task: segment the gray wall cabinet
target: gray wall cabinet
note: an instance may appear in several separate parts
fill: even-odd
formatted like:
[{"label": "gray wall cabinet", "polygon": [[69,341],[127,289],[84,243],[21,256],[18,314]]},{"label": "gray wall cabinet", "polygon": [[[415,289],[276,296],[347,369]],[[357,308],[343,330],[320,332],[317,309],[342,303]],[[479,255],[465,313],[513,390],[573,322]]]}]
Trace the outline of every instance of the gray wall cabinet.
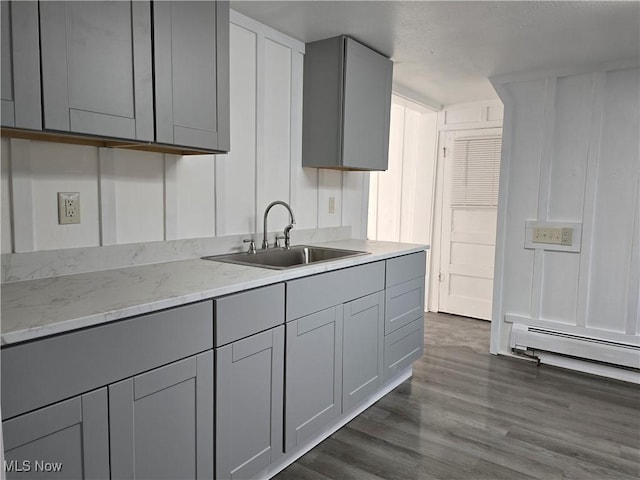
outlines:
[{"label": "gray wall cabinet", "polygon": [[2,426],[4,437],[5,459],[5,468],[7,479],[57,479],[66,480],[90,478],[109,478],[109,443],[107,393],[106,387],[5,421]]},{"label": "gray wall cabinet", "polygon": [[146,141],[154,141],[154,134],[150,3],[141,1],[117,2],[96,1],[92,2],[40,2],[40,25],[42,56],[42,97],[45,129]]},{"label": "gray wall cabinet", "polygon": [[307,44],[304,62],[303,106],[303,166],[310,167],[362,170],[386,170],[388,163],[389,133],[393,63],[387,58],[347,36],[340,36]]},{"label": "gray wall cabinet", "polygon": [[297,319],[286,324],[285,429],[285,451],[290,452],[318,434],[329,424],[341,414],[342,380],[342,343],[343,307],[340,305]]},{"label": "gray wall cabinet", "polygon": [[214,471],[213,453],[214,449],[213,423],[214,419],[214,383],[213,350],[166,366],[109,386],[110,444],[112,478],[212,479]]},{"label": "gray wall cabinet", "polygon": [[216,476],[217,480],[228,479],[244,479],[251,478],[282,456],[283,450],[283,401],[284,379],[284,327],[280,326],[246,338],[220,348],[216,349]]},{"label": "gray wall cabinet", "polygon": [[2,98],[1,126],[32,130],[27,138],[56,140],[61,133],[73,142],[117,146],[137,146],[145,149],[185,153],[227,152],[230,142],[229,95],[229,3],[224,1],[80,1],[9,2],[2,0]]},{"label": "gray wall cabinet", "polygon": [[229,125],[229,10],[227,2],[180,1],[169,2],[161,1],[154,3],[154,44],[157,142],[223,151],[228,151],[230,138]]},{"label": "gray wall cabinet", "polygon": [[40,77],[40,57],[38,11],[38,4],[34,2],[13,2],[1,1],[1,8],[1,72],[1,126],[38,130],[42,128]]},{"label": "gray wall cabinet", "polygon": [[344,305],[343,341],[343,386],[342,411],[346,412],[375,393],[382,383],[383,367],[384,310],[384,292],[378,292],[363,298],[355,300]]}]

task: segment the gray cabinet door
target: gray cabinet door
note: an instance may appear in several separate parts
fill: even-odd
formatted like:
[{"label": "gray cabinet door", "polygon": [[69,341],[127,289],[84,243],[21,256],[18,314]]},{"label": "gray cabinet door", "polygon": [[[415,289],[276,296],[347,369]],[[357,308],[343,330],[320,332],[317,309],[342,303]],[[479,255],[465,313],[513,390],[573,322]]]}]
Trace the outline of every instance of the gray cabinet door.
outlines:
[{"label": "gray cabinet door", "polygon": [[2,426],[4,438],[5,458],[5,468],[7,479],[100,479],[109,478],[109,446],[107,390],[104,388],[4,421]]},{"label": "gray cabinet door", "polygon": [[228,2],[177,1],[173,2],[154,2],[154,35],[156,135],[157,142],[223,151],[229,151],[229,11]]},{"label": "gray cabinet door", "polygon": [[225,479],[244,479],[251,478],[282,456],[283,444],[284,332],[285,327],[281,326],[216,349],[216,478],[220,480]]},{"label": "gray cabinet door", "polygon": [[38,2],[13,2],[1,1],[1,27],[0,31],[1,39],[1,126],[40,130],[42,128],[41,107],[39,30],[38,21]]},{"label": "gray cabinet door", "polygon": [[363,170],[387,170],[388,151],[393,63],[389,59],[348,37],[340,36],[307,44],[304,62],[303,155],[303,166]]},{"label": "gray cabinet door", "polygon": [[380,292],[355,300],[344,305],[343,344],[343,362],[342,411],[346,412],[375,393],[381,384],[383,372],[384,305],[384,292]]},{"label": "gray cabinet door", "polygon": [[322,432],[325,427],[341,414],[342,382],[342,342],[343,306],[339,305],[298,319],[286,324],[285,415],[285,451],[289,452]]},{"label": "gray cabinet door", "polygon": [[150,141],[154,140],[150,2],[141,1],[115,2],[111,1],[39,2],[42,58],[43,123],[44,129],[121,138]]},{"label": "gray cabinet door", "polygon": [[358,169],[386,170],[388,163],[389,134],[393,64],[389,59],[350,38],[346,38],[345,52],[344,85],[342,166]]},{"label": "gray cabinet door", "polygon": [[111,473],[113,478],[198,479],[212,479],[214,472],[213,462],[214,440],[214,368],[213,350],[182,360],[109,386],[109,421],[111,456]]}]

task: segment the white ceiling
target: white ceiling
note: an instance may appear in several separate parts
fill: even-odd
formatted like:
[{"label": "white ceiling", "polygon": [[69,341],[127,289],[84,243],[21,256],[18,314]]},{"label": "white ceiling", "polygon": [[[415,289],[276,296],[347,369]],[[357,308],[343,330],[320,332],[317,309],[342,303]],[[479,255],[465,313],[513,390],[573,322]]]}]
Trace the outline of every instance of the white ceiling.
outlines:
[{"label": "white ceiling", "polygon": [[513,1],[507,2],[473,1],[248,1],[231,1],[231,8],[304,42],[309,42],[341,34],[348,34],[394,59],[394,90],[427,104],[434,106],[497,98],[487,78],[494,76],[528,71],[640,58],[640,1]]}]

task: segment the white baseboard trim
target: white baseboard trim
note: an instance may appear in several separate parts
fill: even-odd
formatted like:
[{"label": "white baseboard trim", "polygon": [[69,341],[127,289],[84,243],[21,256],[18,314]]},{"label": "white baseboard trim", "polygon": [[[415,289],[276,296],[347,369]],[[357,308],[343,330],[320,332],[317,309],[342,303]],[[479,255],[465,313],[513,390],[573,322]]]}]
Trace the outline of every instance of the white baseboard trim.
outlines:
[{"label": "white baseboard trim", "polygon": [[403,371],[375,394],[368,398],[367,401],[345,416],[342,416],[315,437],[306,442],[298,448],[285,456],[277,462],[271,465],[265,470],[258,474],[255,478],[260,479],[267,479],[271,478],[301,457],[324,440],[344,426],[380,399],[389,393],[412,376],[412,368],[410,367]]}]

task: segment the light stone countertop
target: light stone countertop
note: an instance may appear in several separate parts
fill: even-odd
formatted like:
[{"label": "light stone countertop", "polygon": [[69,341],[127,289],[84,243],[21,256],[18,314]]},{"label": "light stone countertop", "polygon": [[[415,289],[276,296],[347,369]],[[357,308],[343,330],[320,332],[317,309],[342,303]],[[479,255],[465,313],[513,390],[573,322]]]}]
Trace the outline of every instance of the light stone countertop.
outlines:
[{"label": "light stone countertop", "polygon": [[10,283],[1,285],[1,345],[8,345],[159,310],[297,278],[425,250],[429,246],[389,242],[354,240],[343,240],[316,244],[336,248],[366,251],[370,254],[282,270],[265,269],[198,259],[185,260]]}]

